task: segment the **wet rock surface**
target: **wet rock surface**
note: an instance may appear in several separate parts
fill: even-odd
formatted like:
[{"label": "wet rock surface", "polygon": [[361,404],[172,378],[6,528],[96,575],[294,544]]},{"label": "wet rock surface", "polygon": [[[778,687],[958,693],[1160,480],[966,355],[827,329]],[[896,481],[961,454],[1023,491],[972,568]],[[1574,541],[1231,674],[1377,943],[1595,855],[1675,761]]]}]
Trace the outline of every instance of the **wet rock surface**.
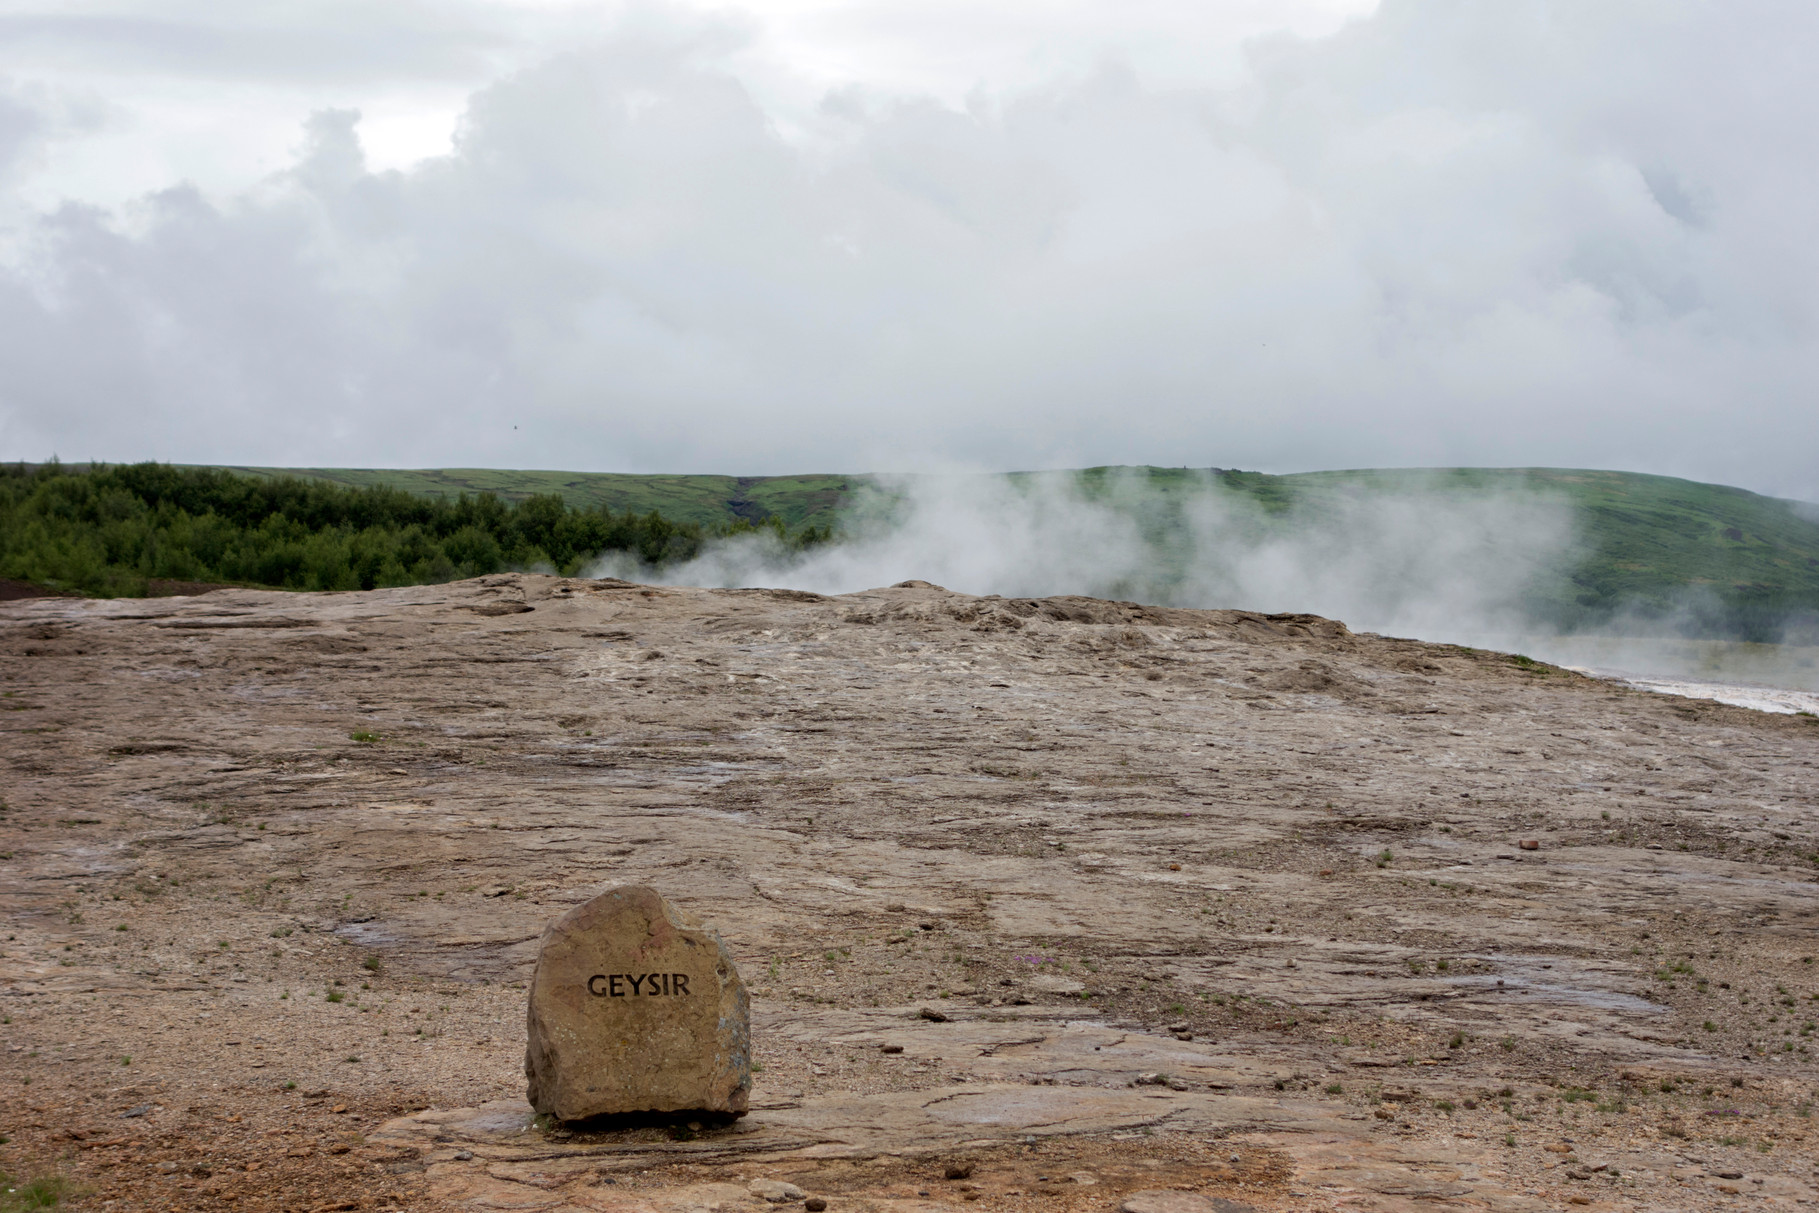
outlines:
[{"label": "wet rock surface", "polygon": [[[1813,1200],[1817,724],[1648,694],[1488,653],[1361,635],[1316,617],[1163,610],[1081,599],[983,600],[916,584],[835,598],[505,576],[447,586],[332,596],[232,592],[150,601],[41,600],[0,604],[0,898],[8,916],[0,957],[0,1165],[11,1175],[66,1174],[78,1208],[683,1210],[733,1208],[1113,1210],[1144,1193],[1172,1192],[1266,1209],[1708,1208],[1739,1194],[1773,1209]],[[573,1128],[538,1120],[524,1093],[525,1005],[541,933],[551,920],[621,885],[650,885],[718,927],[751,989],[753,1083],[747,1116]],[[794,1185],[804,1204],[774,1206],[751,1191],[757,1181]]]},{"label": "wet rock surface", "polygon": [[564,1121],[646,1112],[696,1111],[737,1115],[747,1111],[750,1087],[750,1011],[746,990],[718,935],[688,921],[653,888],[631,885],[606,892],[561,916],[544,932],[530,982],[526,1061],[529,1103],[539,1113]]}]

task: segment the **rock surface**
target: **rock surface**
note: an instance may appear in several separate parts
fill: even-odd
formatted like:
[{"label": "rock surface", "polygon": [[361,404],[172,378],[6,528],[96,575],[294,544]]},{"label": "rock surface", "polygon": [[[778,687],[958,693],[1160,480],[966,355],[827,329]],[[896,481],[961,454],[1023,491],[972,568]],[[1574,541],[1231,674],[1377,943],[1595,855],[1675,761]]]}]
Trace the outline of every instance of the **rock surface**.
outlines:
[{"label": "rock surface", "polygon": [[[1314,617],[1168,610],[1075,598],[995,600],[906,585],[829,598],[785,591],[689,589],[511,575],[442,586],[324,595],[223,591],[193,598],[0,603],[0,1006],[7,1173],[61,1172],[99,1205],[241,1213],[302,1209],[647,1213],[769,1208],[746,1190],[756,1176],[793,1183],[837,1212],[928,1213],[929,1208],[1110,1213],[1136,1192],[1176,1189],[1278,1212],[1562,1209],[1715,1208],[1730,1182],[1769,1208],[1812,1208],[1816,1058],[1819,722],[1638,691],[1489,653],[1360,634]],[[752,990],[754,1084],[748,1116],[608,1131],[539,1126],[523,1094],[527,985],[546,924],[610,886],[647,884],[718,925]]]},{"label": "rock surface", "polygon": [[747,1111],[751,1084],[749,997],[720,936],[691,923],[652,888],[630,885],[606,892],[561,916],[544,932],[530,986],[525,1064],[529,1102],[538,1112],[566,1121],[611,1114],[688,1111],[741,1114]]}]

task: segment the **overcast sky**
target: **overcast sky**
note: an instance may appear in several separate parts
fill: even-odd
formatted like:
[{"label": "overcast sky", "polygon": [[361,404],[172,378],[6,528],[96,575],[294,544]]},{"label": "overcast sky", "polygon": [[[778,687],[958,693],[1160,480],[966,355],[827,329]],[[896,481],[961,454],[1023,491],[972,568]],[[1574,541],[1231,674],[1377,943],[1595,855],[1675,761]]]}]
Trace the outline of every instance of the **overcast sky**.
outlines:
[{"label": "overcast sky", "polygon": [[789,0],[722,7],[515,0],[0,0],[0,457],[370,466],[497,466],[758,473],[1142,463],[1267,469],[1439,464],[1599,466],[1672,473],[1819,501],[1819,7],[1808,0],[870,0]]}]

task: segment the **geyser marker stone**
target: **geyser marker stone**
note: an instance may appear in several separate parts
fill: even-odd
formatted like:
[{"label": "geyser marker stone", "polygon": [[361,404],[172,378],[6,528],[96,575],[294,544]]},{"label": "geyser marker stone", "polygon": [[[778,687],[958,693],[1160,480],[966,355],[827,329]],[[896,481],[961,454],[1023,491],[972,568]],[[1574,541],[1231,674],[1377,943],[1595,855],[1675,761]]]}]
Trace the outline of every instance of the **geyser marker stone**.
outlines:
[{"label": "geyser marker stone", "polygon": [[545,930],[530,987],[526,1065],[529,1100],[537,1112],[568,1121],[619,1113],[695,1111],[741,1114],[747,1110],[750,1088],[750,1017],[747,991],[718,935],[689,920],[651,888],[629,885],[602,894],[563,915]]}]

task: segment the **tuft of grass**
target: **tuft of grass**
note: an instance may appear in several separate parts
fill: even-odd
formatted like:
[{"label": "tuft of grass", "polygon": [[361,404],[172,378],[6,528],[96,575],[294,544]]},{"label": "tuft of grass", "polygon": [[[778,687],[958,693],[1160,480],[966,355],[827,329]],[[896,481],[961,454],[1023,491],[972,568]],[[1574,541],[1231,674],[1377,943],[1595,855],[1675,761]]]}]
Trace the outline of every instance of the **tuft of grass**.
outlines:
[{"label": "tuft of grass", "polygon": [[362,961],[362,967],[367,970],[374,973],[381,971],[383,965],[378,957],[371,954]]},{"label": "tuft of grass", "polygon": [[24,1213],[24,1211],[54,1208],[69,1194],[67,1181],[60,1175],[39,1176],[23,1182],[16,1181],[4,1172],[0,1172],[0,1213]]},{"label": "tuft of grass", "polygon": [[381,734],[366,730],[355,730],[349,734],[350,740],[363,744],[373,744],[381,741]]}]

